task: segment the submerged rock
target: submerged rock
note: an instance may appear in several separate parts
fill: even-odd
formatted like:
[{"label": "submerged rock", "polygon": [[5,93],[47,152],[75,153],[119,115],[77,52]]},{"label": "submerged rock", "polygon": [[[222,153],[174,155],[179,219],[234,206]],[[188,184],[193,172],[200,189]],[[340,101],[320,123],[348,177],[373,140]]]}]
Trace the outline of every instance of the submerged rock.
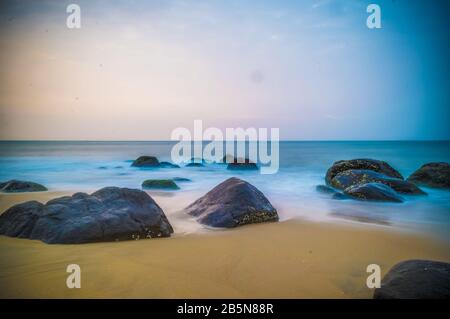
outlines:
[{"label": "submerged rock", "polygon": [[160,162],[158,166],[158,167],[163,168],[180,168],[180,166],[169,162]]},{"label": "submerged rock", "polygon": [[257,170],[259,169],[257,165],[246,158],[247,159],[239,159],[235,158],[232,162],[228,164],[227,169],[232,170]]},{"label": "submerged rock", "polygon": [[377,183],[369,183],[347,187],[344,191],[345,194],[355,199],[361,200],[372,201],[402,202],[403,202],[402,197],[397,194],[393,189],[386,185],[381,183]]},{"label": "submerged rock", "polygon": [[174,177],[172,180],[176,182],[191,182],[192,180],[188,178],[178,177]]},{"label": "submerged rock", "polygon": [[443,162],[437,162],[433,163],[429,163],[425,164],[406,179],[411,182],[416,184],[430,187],[443,188],[450,188],[450,164]]},{"label": "submerged rock", "polygon": [[70,244],[137,239],[142,238],[169,237],[173,230],[163,211],[149,195],[141,190],[113,187],[105,187],[89,195],[85,193],[77,193],[71,196],[65,196],[51,200],[44,205],[36,201],[31,201],[13,206],[0,215],[0,234],[12,237],[35,239],[48,243]]},{"label": "submerged rock", "polygon": [[201,163],[193,162],[189,163],[185,166],[188,167],[201,167],[205,166]]},{"label": "submerged rock", "polygon": [[0,183],[0,191],[3,192],[7,193],[20,192],[32,192],[47,191],[48,189],[44,186],[40,184],[28,181],[12,180],[6,182]]},{"label": "submerged rock", "polygon": [[133,162],[131,166],[138,167],[157,167],[159,166],[159,162],[157,158],[153,156],[141,156],[134,161]]},{"label": "submerged rock", "polygon": [[378,160],[370,159],[354,159],[350,160],[341,160],[334,163],[328,170],[326,174],[326,180],[327,184],[331,184],[332,179],[338,174],[348,170],[355,170],[353,169],[362,170],[371,170],[385,175],[394,178],[403,179],[403,176],[386,162]]},{"label": "submerged rock", "polygon": [[450,299],[450,263],[426,260],[408,260],[396,264],[383,278],[381,284],[381,288],[377,288],[374,293],[373,299]]},{"label": "submerged rock", "polygon": [[224,227],[228,228],[235,227],[247,224],[274,221],[278,221],[278,215],[276,210],[262,193],[255,187],[247,182],[237,178],[233,177],[219,184],[205,195],[194,202],[185,209],[186,213],[196,217],[200,223],[214,227]]},{"label": "submerged rock", "polygon": [[393,189],[397,192],[405,194],[413,194],[411,195],[426,194],[412,183],[401,179],[395,178],[369,170],[351,170],[347,170],[336,175],[333,178],[330,182],[330,185],[338,189],[344,190],[349,187],[373,182],[385,184]]},{"label": "submerged rock", "polygon": [[176,190],[180,188],[178,186],[173,180],[169,179],[148,179],[150,180],[145,180],[142,184],[142,188],[147,189],[167,189]]}]

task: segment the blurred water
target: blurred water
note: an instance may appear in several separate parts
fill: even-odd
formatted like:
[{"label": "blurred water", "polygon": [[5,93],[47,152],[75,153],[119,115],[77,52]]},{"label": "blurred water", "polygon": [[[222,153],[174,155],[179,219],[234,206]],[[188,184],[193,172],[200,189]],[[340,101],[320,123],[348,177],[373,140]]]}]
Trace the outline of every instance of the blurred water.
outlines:
[{"label": "blurred water", "polygon": [[139,188],[143,180],[150,178],[163,178],[184,177],[192,179],[192,183],[180,183],[181,190],[167,194],[168,200],[174,202],[175,208],[206,192],[219,183],[232,176],[237,176],[248,181],[260,189],[270,200],[278,210],[281,219],[294,218],[298,216],[314,219],[324,219],[343,218],[361,221],[416,229],[437,234],[446,239],[450,239],[450,191],[423,188],[429,196],[407,197],[406,203],[398,204],[332,200],[329,196],[317,193],[314,186],[324,183],[324,176],[327,169],[333,162],[341,159],[364,158],[373,158],[387,161],[406,177],[424,163],[440,161],[450,162],[450,142],[280,142],[280,168],[278,173],[273,175],[262,175],[255,171],[241,172],[227,170],[224,164],[208,164],[202,168],[183,167],[176,169],[145,169],[131,167],[131,161],[141,155],[155,155],[161,161],[170,161],[170,151],[175,142],[0,142],[0,181],[11,179],[22,179],[42,183],[51,190],[92,191],[105,186],[116,186]]}]

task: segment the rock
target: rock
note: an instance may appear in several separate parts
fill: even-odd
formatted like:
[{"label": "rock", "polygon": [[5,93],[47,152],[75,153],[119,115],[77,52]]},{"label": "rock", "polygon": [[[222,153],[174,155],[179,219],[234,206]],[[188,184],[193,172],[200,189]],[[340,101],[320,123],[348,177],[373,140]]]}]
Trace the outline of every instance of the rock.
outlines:
[{"label": "rock", "polygon": [[168,179],[148,179],[150,180],[145,180],[142,184],[142,188],[149,189],[166,189],[175,190],[179,189],[178,185],[172,180]]},{"label": "rock", "polygon": [[450,164],[443,162],[437,162],[433,163],[428,163],[424,165],[412,174],[407,180],[418,185],[439,188],[450,188]]},{"label": "rock", "polygon": [[355,199],[369,201],[375,201],[398,202],[403,202],[402,197],[397,194],[392,188],[384,184],[380,183],[367,183],[365,184],[356,185],[346,188],[344,191],[345,194]]},{"label": "rock", "polygon": [[187,178],[177,177],[176,177],[172,179],[173,181],[178,182],[191,182],[192,180]]},{"label": "rock", "polygon": [[45,205],[36,201],[30,201],[13,206],[0,215],[0,234],[12,237],[35,239],[48,243],[70,244],[81,243],[126,240],[143,238],[164,237],[169,237],[173,230],[163,211],[150,196],[142,190],[113,187],[105,187],[89,195],[85,193],[77,193],[71,196],[65,196],[48,201]]},{"label": "rock", "polygon": [[229,163],[233,163],[235,161],[235,157],[229,154],[227,154],[223,156],[221,163],[225,163],[225,164]]},{"label": "rock", "polygon": [[331,184],[331,180],[338,174],[348,170],[358,169],[359,170],[371,170],[394,178],[403,179],[403,177],[398,171],[393,168],[386,162],[372,159],[354,159],[352,160],[341,160],[334,163],[328,170],[326,174],[326,180],[327,184]]},{"label": "rock", "polygon": [[328,186],[324,185],[317,185],[316,187],[316,191],[325,194],[334,194],[338,192],[334,189]]},{"label": "rock", "polygon": [[191,162],[193,163],[189,163],[185,166],[188,167],[201,167],[205,166],[201,163],[197,163]]},{"label": "rock", "polygon": [[131,166],[138,167],[157,167],[159,166],[159,162],[157,158],[153,156],[141,156],[134,161],[133,162]]},{"label": "rock", "polygon": [[235,158],[234,161],[228,164],[227,169],[232,170],[258,170],[258,166],[254,163],[252,162],[248,159],[239,159]]},{"label": "rock", "polygon": [[273,221],[278,221],[278,215],[276,210],[262,193],[252,185],[247,182],[234,177],[228,179],[215,187],[205,195],[194,202],[185,209],[187,213],[197,218],[200,223],[214,227],[223,227],[230,228],[252,223],[257,223]]},{"label": "rock", "polygon": [[47,191],[48,189],[44,186],[40,184],[32,182],[27,181],[13,180],[9,180],[9,181],[1,183],[0,184],[0,191],[3,192],[7,193],[20,192],[32,192]]},{"label": "rock", "polygon": [[426,194],[412,183],[401,179],[389,177],[389,176],[375,172],[371,170],[352,170],[354,169],[344,171],[334,176],[330,183],[330,185],[338,189],[343,190],[351,186],[364,184],[373,182],[385,184],[393,189],[397,192],[405,194],[417,195],[420,194]]},{"label": "rock", "polygon": [[375,289],[373,299],[450,299],[450,263],[426,260],[407,260],[397,264],[383,277],[380,288]]},{"label": "rock", "polygon": [[175,164],[173,164],[169,162],[160,162],[158,166],[158,167],[163,168],[180,168],[180,166]]},{"label": "rock", "polygon": [[351,199],[351,197],[345,194],[338,192],[337,192],[333,194],[332,199],[339,200],[344,200]]}]

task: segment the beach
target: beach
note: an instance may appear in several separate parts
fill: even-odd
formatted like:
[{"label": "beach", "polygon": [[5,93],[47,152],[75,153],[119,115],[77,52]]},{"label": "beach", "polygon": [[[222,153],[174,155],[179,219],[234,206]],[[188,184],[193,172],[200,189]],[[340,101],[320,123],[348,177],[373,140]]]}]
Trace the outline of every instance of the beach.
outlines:
[{"label": "beach", "polygon": [[[407,259],[428,259],[450,262],[450,248],[447,243],[423,234],[401,231],[390,226],[342,221],[338,223],[320,222],[296,218],[280,222],[250,225],[228,230],[207,230],[175,234],[170,238],[74,245],[49,245],[38,241],[0,236],[0,298],[372,298],[373,290],[366,287],[366,266],[374,263],[380,265],[383,276],[394,264]],[[64,194],[60,192],[41,192],[37,193],[0,195],[0,208],[2,212],[12,204],[30,199],[44,201]],[[68,289],[66,285],[66,266],[73,263],[81,266],[81,289]],[[155,194],[153,199],[163,203],[167,210],[171,198]],[[166,212],[170,221],[173,214]]]}]

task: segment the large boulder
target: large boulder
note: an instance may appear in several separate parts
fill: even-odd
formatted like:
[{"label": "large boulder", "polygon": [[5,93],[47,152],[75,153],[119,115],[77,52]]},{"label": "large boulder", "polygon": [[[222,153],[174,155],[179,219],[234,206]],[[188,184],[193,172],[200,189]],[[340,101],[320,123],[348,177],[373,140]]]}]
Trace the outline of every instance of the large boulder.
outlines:
[{"label": "large boulder", "polygon": [[394,178],[403,179],[403,176],[386,162],[378,160],[370,159],[354,159],[350,160],[341,160],[334,163],[328,170],[326,174],[326,181],[329,185],[333,178],[338,174],[347,170],[352,170],[356,169],[361,170],[371,170]]},{"label": "large boulder", "polygon": [[171,190],[178,190],[179,188],[177,184],[171,179],[148,179],[143,182],[141,186],[145,189],[152,189]]},{"label": "large boulder", "polygon": [[0,191],[3,192],[7,193],[22,192],[32,192],[47,191],[48,189],[44,186],[40,184],[28,181],[12,180],[6,182],[0,183]]},{"label": "large boulder", "polygon": [[364,184],[351,186],[345,189],[344,193],[354,199],[368,201],[375,201],[398,202],[403,202],[402,197],[397,194],[392,188],[384,184],[380,183],[368,183]]},{"label": "large boulder", "polygon": [[440,188],[450,188],[450,164],[443,162],[438,162],[434,163],[428,163],[424,165],[412,174],[407,180],[418,185]]},{"label": "large boulder", "polygon": [[200,223],[214,227],[224,227],[229,228],[247,224],[274,221],[278,221],[278,215],[276,210],[262,193],[252,185],[245,181],[234,177],[226,180],[214,188],[205,195],[197,200],[184,210],[189,214],[196,217]]},{"label": "large boulder", "polygon": [[348,187],[358,185],[375,182],[384,184],[392,188],[397,192],[404,194],[409,194],[413,195],[426,194],[414,184],[404,180],[390,177],[386,175],[369,170],[360,170],[354,169],[344,171],[334,176],[332,180],[330,181],[330,185],[338,189],[344,190]]},{"label": "large boulder", "polygon": [[90,195],[83,193],[77,193],[71,196],[65,196],[48,201],[45,205],[36,201],[30,201],[13,206],[0,215],[0,234],[13,237],[36,239],[49,243],[69,244],[124,240],[170,236],[173,230],[163,211],[150,196],[141,190],[113,187],[107,187],[99,190]]},{"label": "large boulder", "polygon": [[134,161],[133,162],[131,166],[138,167],[159,167],[159,163],[160,164],[157,158],[153,156],[141,156]]},{"label": "large boulder", "polygon": [[381,287],[375,290],[373,298],[376,299],[450,299],[450,264],[443,262],[424,260],[408,260],[396,264],[386,275],[382,280]]}]

